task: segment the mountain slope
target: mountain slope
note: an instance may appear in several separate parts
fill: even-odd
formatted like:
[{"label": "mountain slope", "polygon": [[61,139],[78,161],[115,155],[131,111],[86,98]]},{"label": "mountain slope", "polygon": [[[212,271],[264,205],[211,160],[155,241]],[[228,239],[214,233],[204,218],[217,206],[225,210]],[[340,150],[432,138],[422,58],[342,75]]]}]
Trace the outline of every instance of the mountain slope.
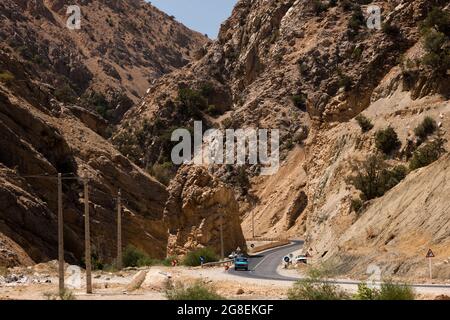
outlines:
[{"label": "mountain slope", "polygon": [[[83,104],[88,108],[98,111],[108,120],[118,121],[126,110],[144,94],[151,83],[160,76],[188,64],[195,56],[196,51],[208,41],[206,37],[187,28],[145,1],[134,0],[118,1],[99,0],[93,1],[76,1],[54,0],[20,1],[6,0],[0,4],[0,21],[2,25],[0,32],[1,48],[9,51],[22,60],[29,70],[33,74],[43,82],[55,87],[55,95],[66,102]],[[69,16],[66,12],[68,5],[78,5],[81,10],[81,30],[70,30],[65,26]],[[77,101],[78,96],[84,99]]]},{"label": "mountain slope", "polygon": [[[59,0],[15,1],[9,0],[0,2],[1,38],[0,55],[0,265],[12,266],[46,261],[57,258],[57,207],[56,176],[59,171],[65,177],[88,177],[90,202],[92,244],[93,252],[102,263],[113,263],[117,252],[116,231],[117,194],[121,189],[123,209],[123,246],[134,245],[154,258],[165,258],[167,249],[169,225],[163,220],[165,204],[169,196],[166,188],[116,150],[103,136],[107,136],[109,122],[119,121],[121,116],[144,93],[151,81],[188,63],[194,56],[197,49],[208,41],[205,37],[188,29],[146,2],[133,0],[115,1],[67,1]],[[84,254],[84,198],[82,180],[64,180],[63,185],[65,257],[68,262],[79,264]],[[81,30],[66,29],[66,7],[70,4],[79,4],[82,12]]]},{"label": "mountain slope", "polygon": [[[345,253],[345,248],[338,246],[340,239],[361,218],[351,207],[352,199],[361,196],[349,180],[355,169],[354,162],[363,162],[377,151],[374,135],[375,131],[390,126],[397,132],[402,146],[397,152],[387,155],[386,165],[390,168],[400,165],[407,166],[413,150],[440,137],[448,140],[449,76],[447,60],[449,39],[448,23],[432,21],[434,12],[444,15],[449,12],[448,1],[340,1],[336,2],[299,0],[269,1],[240,0],[236,6],[231,17],[222,25],[218,40],[209,46],[200,60],[156,81],[140,104],[127,113],[113,139],[116,146],[142,167],[155,170],[161,166],[167,167],[171,152],[170,129],[181,127],[192,128],[194,120],[201,120],[207,128],[280,128],[282,168],[275,177],[258,177],[258,166],[233,167],[219,166],[209,168],[214,175],[234,188],[240,206],[244,235],[251,236],[251,218],[256,215],[256,235],[276,236],[288,234],[294,237],[306,237],[306,246],[318,263]],[[382,7],[384,26],[381,31],[367,29],[365,13],[370,3]],[[431,116],[441,128],[427,139],[418,141],[413,129],[427,116]],[[367,261],[360,255],[353,261],[343,261],[340,270],[364,272]],[[376,127],[364,134],[353,118],[361,114],[368,116]],[[440,225],[433,222],[432,243],[440,247],[445,246],[445,239],[438,237]],[[450,216],[444,209],[430,219],[448,222]],[[408,230],[423,230],[420,223],[407,226],[398,234],[407,234]],[[364,205],[370,217],[375,214],[372,208],[376,202],[367,200]],[[389,261],[382,267],[390,274],[395,273],[394,262]],[[446,208],[448,201],[435,194],[429,195]],[[430,49],[431,36],[440,39],[438,48]],[[408,179],[418,179],[415,184],[419,185],[424,177],[411,172]],[[411,268],[410,275],[419,274],[421,268]],[[412,215],[418,219],[421,211],[413,211]],[[409,191],[400,184],[398,188],[404,193]],[[383,215],[388,225],[392,217]],[[177,167],[171,167],[169,172],[175,174]],[[375,244],[383,238],[376,234]],[[405,262],[412,256],[401,256]],[[419,201],[414,207],[423,207]]]}]

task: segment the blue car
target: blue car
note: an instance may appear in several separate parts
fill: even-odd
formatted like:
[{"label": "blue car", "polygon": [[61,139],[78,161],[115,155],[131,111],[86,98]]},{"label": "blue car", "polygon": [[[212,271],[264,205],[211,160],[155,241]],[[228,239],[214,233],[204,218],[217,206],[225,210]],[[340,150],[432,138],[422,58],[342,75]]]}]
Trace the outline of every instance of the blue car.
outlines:
[{"label": "blue car", "polygon": [[234,261],[235,268],[236,272],[238,270],[243,270],[248,271],[248,267],[249,263],[248,264],[248,259],[244,257],[236,257]]}]

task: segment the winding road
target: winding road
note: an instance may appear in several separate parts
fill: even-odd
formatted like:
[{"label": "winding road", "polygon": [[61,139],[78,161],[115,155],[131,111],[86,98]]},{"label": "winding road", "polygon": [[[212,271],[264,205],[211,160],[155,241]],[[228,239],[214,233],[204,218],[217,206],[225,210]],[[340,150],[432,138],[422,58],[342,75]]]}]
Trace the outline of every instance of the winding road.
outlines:
[{"label": "winding road", "polygon": [[282,261],[283,257],[302,248],[304,241],[292,241],[291,244],[285,246],[279,247],[265,251],[259,254],[255,255],[249,257],[249,272],[230,270],[230,273],[239,276],[250,278],[254,278],[270,280],[293,281],[299,280],[298,278],[288,277],[280,275],[277,271],[278,267]]},{"label": "winding road", "polygon": [[[285,281],[294,282],[302,278],[300,277],[290,277],[279,274],[277,270],[282,262],[283,257],[301,249],[304,243],[305,242],[297,240],[299,241],[293,241],[288,245],[271,249],[249,257],[249,271],[235,271],[234,269],[228,270],[229,274],[240,277],[266,280]],[[450,295],[450,284],[413,284],[412,287],[418,291],[424,293],[437,292]],[[360,282],[355,280],[337,280],[328,280],[328,282],[355,290]]]}]

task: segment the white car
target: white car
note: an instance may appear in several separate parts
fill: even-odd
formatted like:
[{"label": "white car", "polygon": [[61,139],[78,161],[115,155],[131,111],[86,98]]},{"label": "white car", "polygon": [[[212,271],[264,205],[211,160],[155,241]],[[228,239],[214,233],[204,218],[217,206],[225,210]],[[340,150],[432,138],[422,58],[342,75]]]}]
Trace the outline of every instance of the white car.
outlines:
[{"label": "white car", "polygon": [[294,260],[296,264],[302,263],[307,264],[308,257],[304,255],[297,255],[299,256],[295,257],[295,260]]}]

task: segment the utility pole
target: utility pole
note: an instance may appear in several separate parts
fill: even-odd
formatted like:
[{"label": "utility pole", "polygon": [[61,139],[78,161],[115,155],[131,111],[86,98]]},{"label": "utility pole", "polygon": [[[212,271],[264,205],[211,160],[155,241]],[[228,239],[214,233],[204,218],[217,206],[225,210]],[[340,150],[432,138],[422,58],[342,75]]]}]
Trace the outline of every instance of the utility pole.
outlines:
[{"label": "utility pole", "polygon": [[122,269],[122,231],[121,210],[121,193],[120,188],[118,193],[117,208],[117,269],[120,270]]},{"label": "utility pole", "polygon": [[434,279],[433,278],[432,269],[432,259],[430,258],[428,258],[429,262],[429,270],[430,280]]},{"label": "utility pole", "polygon": [[65,289],[64,280],[64,242],[63,223],[64,225],[63,219],[62,186],[62,174],[58,172],[58,246],[59,278],[59,294],[62,295]]},{"label": "utility pole", "polygon": [[221,248],[221,259],[224,260],[224,247],[223,230],[223,214],[221,210],[220,217],[220,232]]},{"label": "utility pole", "polygon": [[255,235],[254,220],[254,212],[252,209],[252,238],[255,239]]},{"label": "utility pole", "polygon": [[85,253],[86,275],[86,294],[92,294],[92,286],[91,263],[91,252],[90,229],[89,206],[89,195],[88,182],[88,178],[83,178],[84,186],[84,201],[85,207],[84,205],[85,213]]}]

